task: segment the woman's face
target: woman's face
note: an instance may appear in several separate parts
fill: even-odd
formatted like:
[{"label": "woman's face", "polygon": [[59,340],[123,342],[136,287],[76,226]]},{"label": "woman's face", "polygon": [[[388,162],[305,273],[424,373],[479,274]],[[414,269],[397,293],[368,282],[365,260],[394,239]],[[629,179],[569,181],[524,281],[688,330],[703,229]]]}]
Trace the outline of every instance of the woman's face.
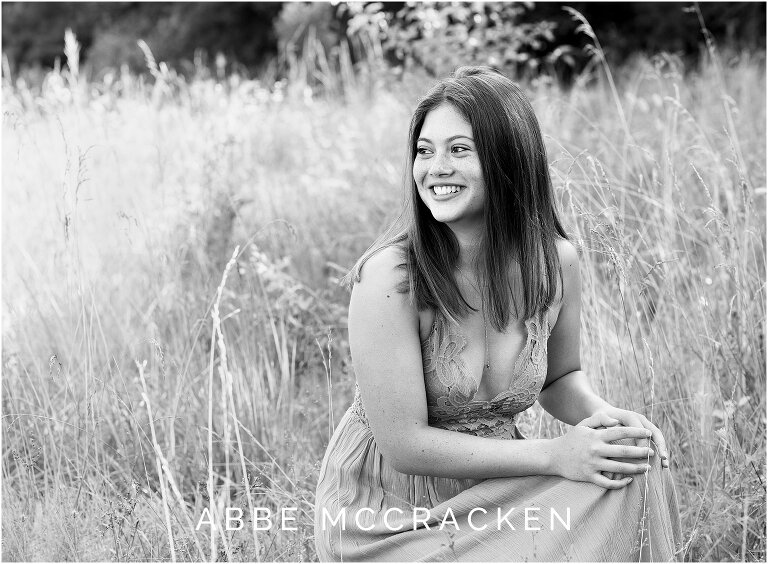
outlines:
[{"label": "woman's face", "polygon": [[435,219],[455,228],[475,228],[482,224],[486,195],[480,160],[474,140],[471,125],[466,119],[452,104],[445,102],[427,113],[417,140],[416,155],[413,165],[413,175],[420,197]]}]

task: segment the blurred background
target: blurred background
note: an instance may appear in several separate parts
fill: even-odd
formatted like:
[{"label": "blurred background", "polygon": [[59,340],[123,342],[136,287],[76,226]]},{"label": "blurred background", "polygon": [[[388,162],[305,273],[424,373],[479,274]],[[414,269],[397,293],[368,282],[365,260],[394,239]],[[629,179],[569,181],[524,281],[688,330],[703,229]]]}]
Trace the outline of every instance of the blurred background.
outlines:
[{"label": "blurred background", "polygon": [[[432,3],[378,2],[374,3],[226,2],[177,3],[173,2],[4,2],[2,48],[12,71],[33,67],[52,68],[62,57],[63,30],[71,28],[82,46],[81,62],[88,66],[91,79],[126,64],[134,72],[145,70],[144,56],[136,42],[144,39],[156,57],[182,71],[194,72],[195,56],[211,59],[219,54],[242,72],[258,72],[270,67],[278,73],[285,68],[281,56],[287,47],[300,48],[311,29],[330,56],[343,40],[364,41],[367,34],[381,41],[386,62],[399,67],[421,66],[438,75],[469,59],[520,72],[555,71],[570,74],[581,71],[589,60],[581,50],[590,41],[577,31],[578,24],[562,7],[568,6],[579,11],[590,23],[612,64],[621,64],[636,53],[673,52],[691,62],[697,58],[703,43],[700,20],[682,2],[468,3]],[[759,2],[704,2],[699,7],[708,30],[716,40],[736,49],[759,50],[765,43],[765,6]],[[453,48],[436,61],[433,56],[443,45]],[[353,60],[358,60],[360,45],[354,45]]]},{"label": "blurred background", "polygon": [[[766,168],[765,3],[344,3],[2,2],[2,560],[315,561],[312,520],[314,489],[327,442],[351,400],[355,385],[345,327],[349,293],[337,283],[397,212],[402,198],[408,121],[420,94],[460,64],[490,64],[520,83],[534,106],[544,134],[556,199],[569,237],[580,250],[583,286],[582,360],[596,390],[615,405],[642,412],[660,426],[669,442],[684,531],[681,560],[764,561],[766,520],[765,243]],[[195,527],[206,508],[217,520],[232,507],[298,507],[296,530],[221,531]],[[565,430],[536,404],[520,422],[530,437],[554,437]]]}]

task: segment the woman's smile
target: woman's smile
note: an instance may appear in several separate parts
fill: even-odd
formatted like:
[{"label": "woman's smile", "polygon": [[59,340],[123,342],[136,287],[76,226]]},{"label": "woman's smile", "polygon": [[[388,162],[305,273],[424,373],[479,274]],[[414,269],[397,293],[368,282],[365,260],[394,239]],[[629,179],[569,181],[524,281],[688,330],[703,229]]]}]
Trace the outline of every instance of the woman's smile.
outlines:
[{"label": "woman's smile", "polygon": [[430,187],[434,199],[438,201],[443,201],[451,199],[455,197],[465,189],[466,187],[462,185],[450,184],[436,184],[431,186]]}]

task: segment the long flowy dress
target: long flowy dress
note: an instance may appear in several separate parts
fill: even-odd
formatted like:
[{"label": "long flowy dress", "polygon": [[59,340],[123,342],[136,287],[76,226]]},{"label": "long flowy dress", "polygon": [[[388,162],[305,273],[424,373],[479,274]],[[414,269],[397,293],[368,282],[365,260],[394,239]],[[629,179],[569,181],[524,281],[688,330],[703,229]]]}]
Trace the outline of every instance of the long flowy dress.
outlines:
[{"label": "long flowy dress", "polygon": [[[484,479],[461,479],[405,474],[397,471],[385,460],[373,437],[357,386],[354,400],[334,432],[321,465],[316,494],[314,524],[317,555],[321,561],[639,561],[666,561],[679,559],[681,536],[677,499],[670,470],[661,466],[659,456],[650,457],[651,470],[638,476],[626,487],[611,491],[590,483],[573,481],[557,476],[541,475]],[[528,332],[526,343],[515,363],[511,387],[490,400],[474,400],[479,382],[467,376],[461,353],[467,342],[456,326],[437,313],[430,335],[422,342],[422,356],[430,426],[501,440],[525,440],[515,424],[519,414],[534,404],[543,385],[547,369],[547,340],[551,329],[545,311],[524,322]]]}]

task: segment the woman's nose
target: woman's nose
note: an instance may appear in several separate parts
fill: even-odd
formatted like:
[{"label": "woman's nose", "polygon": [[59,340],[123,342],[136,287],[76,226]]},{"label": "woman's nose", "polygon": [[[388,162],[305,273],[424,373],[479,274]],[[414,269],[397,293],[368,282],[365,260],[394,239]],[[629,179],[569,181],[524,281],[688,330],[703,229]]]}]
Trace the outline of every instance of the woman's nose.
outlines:
[{"label": "woman's nose", "polygon": [[451,168],[449,160],[446,154],[440,152],[436,153],[432,161],[429,172],[433,176],[441,176],[449,174],[451,172]]}]

